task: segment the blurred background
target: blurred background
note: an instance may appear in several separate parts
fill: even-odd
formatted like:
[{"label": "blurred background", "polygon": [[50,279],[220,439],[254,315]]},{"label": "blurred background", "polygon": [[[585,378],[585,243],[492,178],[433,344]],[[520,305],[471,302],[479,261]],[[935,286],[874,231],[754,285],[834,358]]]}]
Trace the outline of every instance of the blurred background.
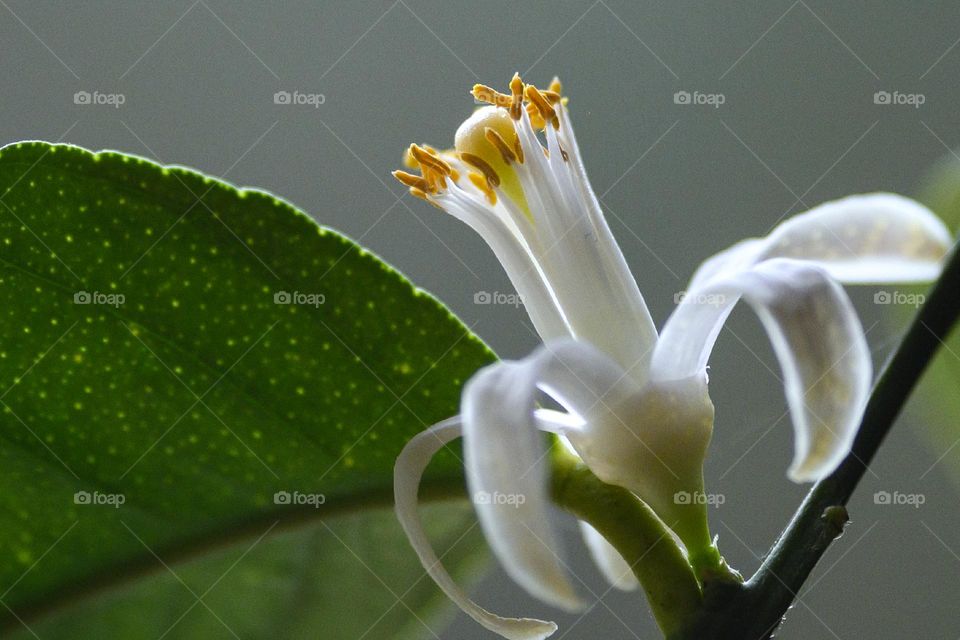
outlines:
[{"label": "blurred background", "polygon": [[[0,0],[0,142],[40,139],[129,152],[272,191],[374,251],[447,304],[503,357],[524,357],[538,342],[524,311],[508,304],[474,304],[477,293],[511,293],[510,284],[489,249],[469,229],[406,193],[390,176],[410,141],[450,146],[455,129],[475,106],[467,92],[476,81],[503,88],[515,70],[539,85],[559,74],[592,183],[658,323],[663,322],[699,261],[744,237],[764,234],[784,217],[846,194],[882,190],[916,195],[929,168],[960,142],[960,6],[951,2],[629,2],[618,0],[563,2],[448,2],[424,0],[265,3],[215,0],[63,2]],[[887,440],[850,506],[852,524],[809,579],[778,638],[956,638],[960,633],[956,604],[960,591],[960,506],[956,495],[960,450],[953,438],[933,433],[915,401]],[[718,417],[707,470],[708,490],[725,498],[709,515],[730,564],[749,575],[807,490],[785,479],[793,441],[776,360],[755,317],[739,309],[723,333],[711,362],[711,387]],[[588,561],[572,520],[560,517],[570,566],[590,607],[584,616],[563,615],[534,601],[495,567],[472,590],[478,601],[495,612],[557,620],[562,638],[656,638],[658,633],[641,595],[611,591]],[[896,344],[913,309],[882,303],[898,290],[866,287],[852,291],[878,365]],[[463,616],[420,629],[424,637],[479,639],[490,635]],[[876,504],[875,492],[922,496],[922,506]],[[382,588],[360,563],[341,567]],[[274,102],[276,91],[302,96],[286,104]]]}]

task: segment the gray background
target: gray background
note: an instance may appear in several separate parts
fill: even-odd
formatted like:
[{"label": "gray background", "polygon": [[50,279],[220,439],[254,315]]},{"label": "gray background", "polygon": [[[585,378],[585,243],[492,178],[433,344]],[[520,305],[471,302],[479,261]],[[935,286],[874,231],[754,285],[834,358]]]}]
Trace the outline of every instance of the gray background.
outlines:
[{"label": "gray background", "polygon": [[[537,342],[521,309],[472,304],[476,291],[511,291],[490,250],[464,226],[408,195],[388,176],[411,140],[448,146],[457,125],[473,108],[466,91],[476,81],[503,87],[515,69],[537,84],[560,74],[593,184],[659,324],[699,261],[746,235],[763,234],[783,216],[848,193],[881,190],[915,193],[925,170],[959,140],[960,5],[950,3],[776,1],[766,3],[622,2],[342,2],[51,2],[0,0],[0,142],[36,138],[132,152],[273,191],[366,245],[446,302],[504,357],[523,357]],[[960,455],[924,445],[914,406],[887,442],[852,503],[853,525],[819,566],[779,636],[783,638],[956,638],[960,537],[953,477]],[[723,551],[733,565],[749,574],[804,493],[783,476],[793,446],[776,362],[755,318],[740,309],[722,335],[711,365],[718,425],[708,464],[708,490],[726,495],[724,506],[710,514]],[[572,569],[591,608],[584,617],[562,615],[532,600],[496,570],[474,594],[494,611],[557,619],[563,638],[657,638],[647,607],[636,595],[608,591],[576,540],[574,523],[564,520]],[[878,363],[895,343],[901,327],[877,321],[892,309],[872,304],[875,288],[853,291]],[[923,508],[874,505],[873,492],[882,490],[925,494]],[[325,94],[322,107],[274,105],[273,92],[282,90]],[[682,90],[725,95],[721,108],[674,104],[673,93]],[[74,92],[123,93],[123,107],[73,104]],[[873,104],[879,90],[923,94],[922,107]],[[484,631],[460,616],[440,638],[486,638]]]}]

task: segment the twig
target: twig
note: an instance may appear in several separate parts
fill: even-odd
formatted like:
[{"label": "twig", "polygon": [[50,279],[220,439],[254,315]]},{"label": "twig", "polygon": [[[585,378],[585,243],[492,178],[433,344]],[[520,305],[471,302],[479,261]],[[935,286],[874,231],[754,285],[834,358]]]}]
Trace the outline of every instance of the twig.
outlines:
[{"label": "twig", "polygon": [[885,367],[872,393],[850,454],[830,476],[815,484],[785,530],[767,554],[757,572],[743,585],[705,585],[705,601],[700,616],[681,632],[671,636],[671,640],[767,639],[771,637],[805,581],[830,544],[842,531],[847,519],[846,504],[925,369],[960,317],[960,250],[955,247],[940,278],[914,320],[900,346]]}]

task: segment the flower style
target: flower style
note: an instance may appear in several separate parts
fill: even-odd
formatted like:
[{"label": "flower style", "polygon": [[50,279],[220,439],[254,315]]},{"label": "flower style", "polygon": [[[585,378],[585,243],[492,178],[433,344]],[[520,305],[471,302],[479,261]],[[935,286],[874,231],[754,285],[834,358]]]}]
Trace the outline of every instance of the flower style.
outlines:
[{"label": "flower style", "polygon": [[[477,84],[472,95],[483,103],[456,131],[454,151],[411,145],[407,160],[421,175],[398,171],[394,174],[413,193],[471,226],[487,242],[505,268],[544,344],[524,360],[499,362],[478,371],[463,389],[461,414],[431,427],[411,440],[398,459],[395,472],[396,508],[400,521],[427,571],[451,599],[482,625],[509,639],[547,638],[557,625],[534,619],[501,618],[474,604],[452,581],[430,547],[417,516],[417,489],[426,464],[442,446],[462,435],[467,480],[485,536],[511,577],[537,598],[570,612],[582,606],[552,550],[558,545],[549,521],[547,477],[535,464],[545,454],[539,432],[555,433],[602,481],[629,490],[648,505],[681,542],[693,567],[706,570],[718,558],[702,501],[677,496],[703,496],[702,466],[713,427],[714,409],[708,394],[707,361],[725,320],[741,298],[754,309],[769,336],[780,364],[795,435],[795,455],[787,475],[796,482],[814,481],[830,474],[849,452],[871,385],[872,367],[864,331],[840,283],[918,282],[936,278],[952,239],[943,224],[921,204],[894,194],[858,195],[827,203],[779,224],[767,237],[742,241],[705,261],[694,275],[683,298],[659,334],[590,186],[558,80],[543,91],[513,76],[508,95]],[[615,586],[628,589],[638,584],[625,560],[596,530],[583,522],[585,538],[601,569]],[[523,496],[523,500],[476,499],[480,496]],[[563,410],[540,408],[545,395]]]}]

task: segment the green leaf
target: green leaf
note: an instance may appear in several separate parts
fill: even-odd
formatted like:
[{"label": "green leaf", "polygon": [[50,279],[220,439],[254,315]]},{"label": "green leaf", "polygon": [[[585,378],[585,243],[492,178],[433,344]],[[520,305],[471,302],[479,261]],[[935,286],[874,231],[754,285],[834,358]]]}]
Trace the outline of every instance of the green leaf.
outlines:
[{"label": "green leaf", "polygon": [[[923,412],[922,433],[930,450],[938,460],[936,466],[942,466],[960,489],[960,458],[954,455],[943,457],[944,452],[951,451],[960,437],[960,425],[956,418],[960,413],[960,394],[956,393],[960,385],[960,331],[955,331],[947,338],[944,348],[940,349],[925,374],[918,392],[922,400],[917,404]],[[960,227],[960,160],[954,154],[950,154],[939,162],[929,173],[918,198],[940,216],[955,235]],[[902,315],[912,315],[914,310],[908,307]]]},{"label": "green leaf", "polygon": [[[235,588],[251,606],[232,608],[245,631],[259,619],[282,619],[287,600],[269,593],[294,593],[313,611],[322,611],[324,592],[345,584],[342,603],[366,597],[344,567],[344,546],[330,541],[333,530],[360,556],[370,547],[405,569],[408,584],[423,574],[389,514],[336,515],[392,501],[392,461],[411,435],[457,411],[461,383],[494,355],[445,308],[360,247],[268,193],[235,187],[186,169],[161,166],[123,154],[32,142],[0,149],[0,291],[3,297],[0,349],[0,583],[0,628],[11,630],[79,596],[147,572],[161,572],[148,583],[86,600],[105,628],[84,627],[90,637],[134,637],[128,626],[157,638],[193,597],[163,568],[187,557],[208,554],[182,570],[198,595],[236,559],[231,575],[248,577],[250,583],[219,584],[221,601]],[[447,494],[462,491],[461,463],[455,450],[437,457],[424,490]],[[324,624],[325,638],[356,637],[349,610],[308,618]],[[454,538],[471,527],[461,509],[440,515],[439,532]],[[203,606],[219,633],[194,620],[166,637],[207,638],[226,631]],[[44,626],[44,639],[86,637],[54,621]],[[268,530],[267,538],[242,558],[240,554]],[[299,524],[303,531],[275,536],[276,531]],[[131,620],[118,635],[108,628]],[[69,618],[84,617],[73,604]]]}]

